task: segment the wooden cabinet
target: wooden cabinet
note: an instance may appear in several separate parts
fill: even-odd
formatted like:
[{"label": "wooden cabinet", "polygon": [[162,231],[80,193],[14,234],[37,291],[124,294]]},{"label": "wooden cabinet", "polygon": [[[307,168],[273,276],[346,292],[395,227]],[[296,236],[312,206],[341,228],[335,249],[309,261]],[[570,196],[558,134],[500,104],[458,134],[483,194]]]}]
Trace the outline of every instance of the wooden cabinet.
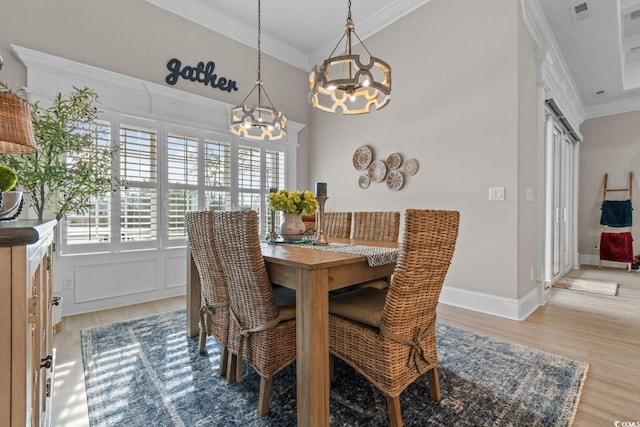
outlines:
[{"label": "wooden cabinet", "polygon": [[0,426],[45,426],[49,425],[53,374],[52,333],[52,269],[54,230],[55,221],[41,222],[33,220],[0,221],[0,415]]}]

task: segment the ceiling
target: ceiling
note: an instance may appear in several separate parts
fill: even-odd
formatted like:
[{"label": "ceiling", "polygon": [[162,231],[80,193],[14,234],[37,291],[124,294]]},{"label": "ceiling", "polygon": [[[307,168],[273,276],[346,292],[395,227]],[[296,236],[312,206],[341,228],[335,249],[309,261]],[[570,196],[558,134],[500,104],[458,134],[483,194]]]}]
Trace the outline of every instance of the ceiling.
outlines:
[{"label": "ceiling", "polygon": [[[574,80],[587,118],[631,110],[640,109],[640,0],[538,0],[564,61]],[[332,52],[343,33],[347,15],[347,2],[343,0],[267,0],[261,5],[262,50],[266,53],[304,70],[309,70]],[[249,46],[255,46],[257,33],[257,2],[196,0],[146,0],[149,2],[236,40]],[[351,11],[357,34],[363,40],[431,0],[357,0],[352,2]]]},{"label": "ceiling", "polygon": [[[262,51],[299,68],[309,71],[317,63],[321,62],[332,52],[345,30],[348,9],[346,0],[268,0],[261,3],[261,47]],[[208,0],[146,0],[149,2],[254,48],[257,43],[257,0],[216,1]],[[356,34],[363,40],[431,0],[354,0],[351,7],[352,19],[355,25]]]}]

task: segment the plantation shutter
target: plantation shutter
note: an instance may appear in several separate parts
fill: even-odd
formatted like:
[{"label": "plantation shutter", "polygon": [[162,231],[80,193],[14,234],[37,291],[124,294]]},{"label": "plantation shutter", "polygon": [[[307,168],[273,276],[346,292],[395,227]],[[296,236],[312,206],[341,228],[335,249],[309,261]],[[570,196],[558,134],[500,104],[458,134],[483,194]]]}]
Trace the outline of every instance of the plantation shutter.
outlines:
[{"label": "plantation shutter", "polygon": [[157,140],[156,131],[132,126],[121,126],[120,133],[120,175],[126,186],[120,190],[120,224],[121,240],[125,242],[132,241],[149,241],[157,239]]},{"label": "plantation shutter", "polygon": [[169,239],[181,239],[187,237],[184,225],[184,215],[187,210],[198,210],[198,143],[197,139],[168,134],[167,143],[168,205],[167,217]]},{"label": "plantation shutter", "polygon": [[204,145],[204,167],[206,208],[209,210],[231,210],[231,148],[229,143],[219,142],[207,140]]},{"label": "plantation shutter", "polygon": [[[82,213],[78,212],[71,212],[67,213],[65,233],[68,245],[74,245],[92,243],[110,243],[112,239],[111,236],[111,207],[112,195],[109,193],[104,195],[93,198],[94,202],[93,206]],[[108,148],[110,147],[110,141],[111,135],[109,123],[100,122],[95,124],[96,130],[95,144]],[[67,163],[72,163],[77,159],[71,154],[67,159]]]},{"label": "plantation shutter", "polygon": [[251,147],[240,146],[238,154],[238,202],[240,210],[254,210],[259,213],[262,211],[260,206],[261,194],[261,172],[260,149]]}]

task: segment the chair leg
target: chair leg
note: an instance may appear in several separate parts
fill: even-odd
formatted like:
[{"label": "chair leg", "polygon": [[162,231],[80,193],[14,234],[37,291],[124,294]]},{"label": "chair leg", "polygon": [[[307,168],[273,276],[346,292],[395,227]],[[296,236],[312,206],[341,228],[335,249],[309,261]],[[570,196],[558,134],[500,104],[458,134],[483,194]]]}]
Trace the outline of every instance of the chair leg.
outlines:
[{"label": "chair leg", "polygon": [[441,400],[441,396],[439,380],[438,369],[439,368],[435,367],[427,372],[428,380],[429,382],[430,396],[432,400],[437,402]]},{"label": "chair leg", "polygon": [[222,353],[220,359],[219,372],[219,376],[223,376],[226,377],[227,375],[227,368],[228,364],[229,352],[228,348],[225,346],[223,346]]},{"label": "chair leg", "polygon": [[[238,361],[238,358],[236,354],[230,353],[228,358],[227,365],[227,373],[226,377],[228,382],[230,383],[234,383],[237,381],[236,372],[237,365]],[[238,363],[242,363],[241,361]]]},{"label": "chair leg", "polygon": [[270,397],[272,381],[272,377],[268,378],[261,377],[260,384],[259,392],[258,409],[258,415],[262,416],[266,415],[269,411]]},{"label": "chair leg", "polygon": [[391,397],[387,396],[387,403],[389,419],[389,427],[401,427],[403,424],[401,412],[400,400],[399,396]]},{"label": "chair leg", "polygon": [[202,326],[202,324],[200,324],[199,332],[198,351],[199,354],[205,354],[206,340],[207,337],[205,329]]}]

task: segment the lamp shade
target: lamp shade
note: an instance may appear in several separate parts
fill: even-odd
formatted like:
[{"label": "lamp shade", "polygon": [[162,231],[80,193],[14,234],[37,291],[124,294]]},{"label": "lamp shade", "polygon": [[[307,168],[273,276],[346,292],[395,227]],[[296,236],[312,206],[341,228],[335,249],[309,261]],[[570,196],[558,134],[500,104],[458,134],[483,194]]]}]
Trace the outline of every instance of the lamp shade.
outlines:
[{"label": "lamp shade", "polygon": [[13,94],[6,92],[0,92],[0,153],[23,154],[36,153],[36,145],[32,125],[29,103]]}]

